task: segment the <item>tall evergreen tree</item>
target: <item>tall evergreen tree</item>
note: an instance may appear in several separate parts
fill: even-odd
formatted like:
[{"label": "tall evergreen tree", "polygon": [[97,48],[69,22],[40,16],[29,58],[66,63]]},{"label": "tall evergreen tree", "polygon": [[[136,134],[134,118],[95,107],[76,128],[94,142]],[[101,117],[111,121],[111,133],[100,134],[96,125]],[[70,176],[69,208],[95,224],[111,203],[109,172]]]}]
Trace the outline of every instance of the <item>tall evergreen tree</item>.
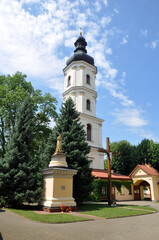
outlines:
[{"label": "tall evergreen tree", "polygon": [[40,174],[37,167],[37,161],[34,156],[33,147],[33,141],[35,133],[35,127],[36,129],[35,123],[33,107],[31,102],[31,98],[27,97],[22,104],[18,109],[16,115],[14,127],[12,129],[9,138],[7,146],[6,153],[0,165],[0,190],[1,194],[5,200],[8,207],[9,206],[16,207],[21,205],[24,201],[30,203],[39,197],[41,192],[40,183]]},{"label": "tall evergreen tree", "polygon": [[61,113],[58,119],[57,124],[49,138],[48,143],[46,147],[45,155],[48,159],[51,154],[55,151],[57,137],[61,132],[62,136],[62,145],[63,151],[66,155],[66,159],[69,168],[72,168],[78,170],[78,174],[74,176],[74,182],[73,195],[77,203],[82,202],[89,194],[92,190],[92,185],[93,177],[91,176],[90,161],[87,156],[90,150],[90,148],[86,141],[86,134],[83,126],[80,122],[79,117],[79,113],[76,111],[74,102],[70,97],[62,106],[60,111]]}]

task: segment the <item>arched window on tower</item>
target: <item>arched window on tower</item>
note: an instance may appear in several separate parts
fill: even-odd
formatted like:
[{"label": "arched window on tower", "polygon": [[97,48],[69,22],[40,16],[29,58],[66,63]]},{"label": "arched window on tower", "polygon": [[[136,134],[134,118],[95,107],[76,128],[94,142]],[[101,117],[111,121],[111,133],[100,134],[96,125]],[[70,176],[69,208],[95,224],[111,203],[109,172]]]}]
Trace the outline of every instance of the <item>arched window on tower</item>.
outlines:
[{"label": "arched window on tower", "polygon": [[86,104],[86,108],[87,110],[91,110],[91,103],[89,99],[87,99]]},{"label": "arched window on tower", "polygon": [[90,141],[91,141],[91,125],[89,124],[87,124],[87,140]]},{"label": "arched window on tower", "polygon": [[89,84],[90,84],[90,75],[87,74],[86,77],[86,83]]},{"label": "arched window on tower", "polygon": [[71,76],[69,76],[68,79],[67,83],[67,87],[71,85]]}]

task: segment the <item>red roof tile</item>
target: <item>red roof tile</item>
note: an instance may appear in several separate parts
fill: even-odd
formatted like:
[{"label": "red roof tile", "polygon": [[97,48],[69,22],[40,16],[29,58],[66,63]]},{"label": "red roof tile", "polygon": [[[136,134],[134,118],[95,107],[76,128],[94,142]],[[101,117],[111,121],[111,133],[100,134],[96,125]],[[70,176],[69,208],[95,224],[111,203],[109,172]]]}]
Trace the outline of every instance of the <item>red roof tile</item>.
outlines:
[{"label": "red roof tile", "polygon": [[148,164],[144,164],[146,165],[137,165],[133,171],[131,172],[129,176],[131,177],[132,175],[138,167],[142,169],[143,171],[149,175],[158,176],[159,176],[159,172]]},{"label": "red roof tile", "polygon": [[[104,170],[100,169],[93,169],[92,171],[92,175],[96,178],[108,179],[108,172]],[[132,179],[128,176],[117,173],[113,172],[115,173],[111,173],[111,178],[115,180],[130,180]]]}]

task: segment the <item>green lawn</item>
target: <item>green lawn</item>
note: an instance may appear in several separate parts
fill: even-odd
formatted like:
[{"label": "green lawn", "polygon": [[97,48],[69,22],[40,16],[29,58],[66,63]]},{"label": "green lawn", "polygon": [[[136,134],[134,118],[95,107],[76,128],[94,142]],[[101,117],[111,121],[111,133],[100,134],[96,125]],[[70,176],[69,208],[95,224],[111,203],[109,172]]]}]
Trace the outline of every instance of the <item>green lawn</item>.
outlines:
[{"label": "green lawn", "polygon": [[[79,207],[79,213],[84,214],[105,218],[114,218],[130,216],[145,214],[149,214],[154,212],[158,210],[153,208],[134,205],[117,205],[117,207],[109,207],[108,205],[92,204],[85,204]],[[78,216],[74,216],[70,214],[65,213],[57,214],[39,214],[33,211],[36,208],[32,207],[34,208],[30,207],[32,208],[20,210],[22,209],[8,209],[15,213],[27,218],[31,220],[42,222],[51,223],[56,223],[75,222],[91,220],[89,218]]]},{"label": "green lawn", "polygon": [[74,222],[84,221],[91,220],[84,217],[74,216],[67,214],[64,213],[60,214],[40,214],[33,212],[35,211],[30,210],[26,210],[12,209],[8,209],[15,213],[22,216],[27,218],[31,220],[42,222],[49,223],[57,223]]},{"label": "green lawn", "polygon": [[[131,216],[144,214],[148,214],[158,210],[152,208],[146,207],[135,206],[123,205],[125,206],[121,205],[116,207],[110,207],[106,205],[94,204],[88,205],[90,204],[85,204],[87,205],[82,205],[80,208],[80,213],[85,214],[87,214],[100,217],[107,218],[113,218]],[[141,210],[138,210],[139,209]],[[147,211],[148,210],[150,211]]]},{"label": "green lawn", "polygon": [[157,212],[158,210],[154,208],[145,206],[131,205],[120,205],[120,204],[117,206],[130,208],[143,209],[144,210]]}]

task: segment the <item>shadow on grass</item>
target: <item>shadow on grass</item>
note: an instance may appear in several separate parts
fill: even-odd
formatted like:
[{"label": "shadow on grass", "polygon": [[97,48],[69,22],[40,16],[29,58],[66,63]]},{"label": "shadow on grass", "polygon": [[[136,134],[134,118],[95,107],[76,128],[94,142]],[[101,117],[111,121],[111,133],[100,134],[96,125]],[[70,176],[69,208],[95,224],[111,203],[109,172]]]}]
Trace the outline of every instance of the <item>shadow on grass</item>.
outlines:
[{"label": "shadow on grass", "polygon": [[81,205],[78,207],[79,211],[89,211],[102,210],[104,208],[113,208],[111,207],[106,204],[107,205],[95,204],[84,204],[82,205]]},{"label": "shadow on grass", "polygon": [[39,210],[37,211],[41,210],[40,207],[41,206],[35,205],[28,205],[30,204],[27,205],[23,204],[25,205],[17,206],[8,207],[8,209],[22,210],[29,211],[36,211]]},{"label": "shadow on grass", "polygon": [[[0,209],[0,213],[2,212],[6,212],[5,211],[4,209]],[[1,240],[1,239],[0,238],[0,240]]]}]

